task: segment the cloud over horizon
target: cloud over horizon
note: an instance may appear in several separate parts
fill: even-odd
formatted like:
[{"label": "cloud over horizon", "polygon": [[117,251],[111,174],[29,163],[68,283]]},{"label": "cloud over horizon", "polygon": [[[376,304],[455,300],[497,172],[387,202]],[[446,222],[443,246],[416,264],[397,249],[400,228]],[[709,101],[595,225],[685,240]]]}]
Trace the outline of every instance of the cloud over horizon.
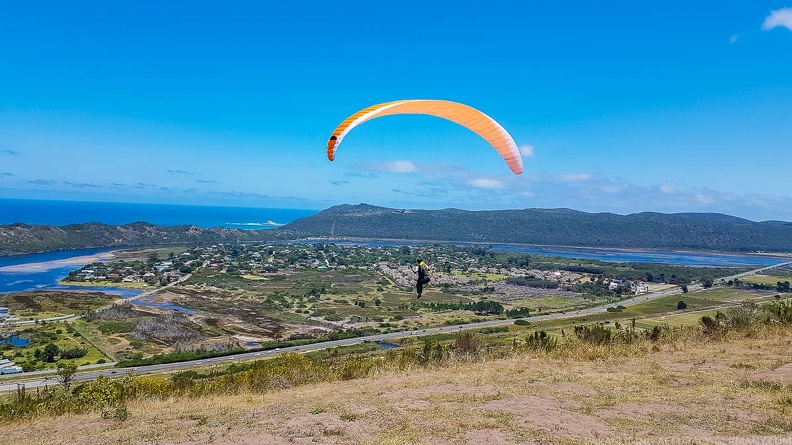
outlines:
[{"label": "cloud over horizon", "polygon": [[770,15],[766,17],[762,25],[762,30],[771,30],[779,27],[783,27],[791,31],[792,31],[792,8],[783,8],[771,11]]},{"label": "cloud over horizon", "polygon": [[68,181],[62,181],[62,184],[73,187],[80,188],[103,188],[103,186],[95,184],[85,183],[79,183]]},{"label": "cloud over horizon", "polygon": [[48,186],[56,184],[56,181],[52,180],[37,179],[35,180],[30,180],[25,182],[28,184],[40,186]]},{"label": "cloud over horizon", "polygon": [[477,178],[469,181],[469,184],[474,187],[483,188],[503,188],[504,186],[502,182],[498,180],[494,179],[482,178]]},{"label": "cloud over horizon", "polygon": [[371,162],[356,164],[356,167],[366,170],[380,171],[394,173],[413,173],[417,171],[416,165],[413,162],[404,160],[396,160],[398,161],[378,162]]}]

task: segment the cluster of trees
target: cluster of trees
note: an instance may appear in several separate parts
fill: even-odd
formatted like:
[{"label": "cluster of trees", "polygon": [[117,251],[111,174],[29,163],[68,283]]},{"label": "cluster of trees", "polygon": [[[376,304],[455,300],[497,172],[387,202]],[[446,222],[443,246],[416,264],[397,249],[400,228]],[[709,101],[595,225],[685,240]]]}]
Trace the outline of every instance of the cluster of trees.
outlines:
[{"label": "cluster of trees", "polygon": [[510,317],[511,318],[516,318],[527,317],[529,314],[529,309],[524,307],[520,307],[520,308],[508,310],[505,312],[506,316]]},{"label": "cluster of trees", "polygon": [[34,358],[43,362],[51,363],[55,362],[59,359],[72,359],[84,357],[88,352],[86,348],[77,347],[70,349],[61,350],[58,346],[53,343],[48,343],[43,350],[38,348],[34,351]]},{"label": "cluster of trees", "polygon": [[602,275],[595,277],[591,277],[591,281],[575,285],[568,289],[575,292],[601,297],[607,297],[620,296],[632,293],[632,283],[629,281],[622,281],[619,285],[612,289],[611,288],[611,280],[605,279]]},{"label": "cluster of trees", "polygon": [[729,280],[726,284],[734,287],[746,289],[767,290],[774,290],[778,292],[788,293],[792,291],[792,287],[789,281],[778,281],[775,286],[767,284],[759,283],[750,283],[743,281],[738,278],[732,279],[734,280]]}]

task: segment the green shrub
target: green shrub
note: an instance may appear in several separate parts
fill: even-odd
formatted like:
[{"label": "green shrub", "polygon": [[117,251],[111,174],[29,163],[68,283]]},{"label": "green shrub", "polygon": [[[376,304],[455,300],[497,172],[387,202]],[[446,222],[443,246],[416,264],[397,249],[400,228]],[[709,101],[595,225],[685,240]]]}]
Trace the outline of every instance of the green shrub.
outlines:
[{"label": "green shrub", "polygon": [[539,351],[550,351],[556,349],[558,345],[557,339],[551,337],[544,331],[535,331],[534,333],[528,336],[525,340],[525,344],[528,349]]},{"label": "green shrub", "polygon": [[586,343],[603,345],[612,343],[614,338],[613,331],[601,324],[597,324],[593,325],[574,326],[574,332],[577,338]]},{"label": "green shrub", "polygon": [[776,321],[786,324],[792,324],[792,300],[784,300],[782,301],[774,301],[766,306],[767,311],[769,312]]}]

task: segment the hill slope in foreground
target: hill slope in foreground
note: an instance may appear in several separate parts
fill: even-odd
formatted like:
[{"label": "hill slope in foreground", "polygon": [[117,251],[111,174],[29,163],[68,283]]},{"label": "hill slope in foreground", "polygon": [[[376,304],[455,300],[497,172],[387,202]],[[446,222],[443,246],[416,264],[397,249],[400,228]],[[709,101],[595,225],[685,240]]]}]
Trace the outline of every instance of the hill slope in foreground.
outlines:
[{"label": "hill slope in foreground", "polygon": [[609,213],[589,213],[566,209],[542,209],[471,211],[453,209],[437,210],[414,210],[394,209],[361,204],[335,206],[281,227],[277,232],[295,237],[304,236],[346,237],[451,241],[519,243],[530,244],[602,247],[680,249],[732,251],[792,251],[792,223],[777,221],[756,222],[727,215],[711,213],[689,213],[667,214],[649,212],[624,215]]},{"label": "hill slope in foreground", "polygon": [[48,444],[144,444],[282,444],[301,443],[468,444],[687,443],[792,443],[792,333],[786,327],[738,339],[664,344],[659,349],[604,349],[592,346],[565,354],[538,356],[533,353],[519,353],[508,358],[458,364],[449,367],[395,371],[364,379],[307,385],[269,392],[227,396],[139,401],[128,404],[130,416],[126,421],[101,419],[98,413],[47,418],[0,424],[4,443],[39,444],[45,437]]}]

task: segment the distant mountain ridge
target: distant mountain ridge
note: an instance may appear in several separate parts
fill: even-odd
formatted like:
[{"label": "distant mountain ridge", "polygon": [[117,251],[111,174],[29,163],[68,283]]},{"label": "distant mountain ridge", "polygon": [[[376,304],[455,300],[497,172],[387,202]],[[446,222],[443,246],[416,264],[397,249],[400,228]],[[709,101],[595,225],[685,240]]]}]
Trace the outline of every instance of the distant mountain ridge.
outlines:
[{"label": "distant mountain ridge", "polygon": [[513,243],[593,247],[675,249],[733,251],[759,251],[792,252],[792,223],[781,221],[756,222],[728,215],[712,213],[690,213],[668,214],[648,212],[625,215],[609,213],[589,213],[568,209],[542,209],[471,211],[456,209],[432,210],[393,209],[365,204],[353,205],[344,204],[332,207],[313,215],[271,230],[247,230],[216,227],[208,229],[195,226],[158,226],[142,222],[120,225],[93,223],[58,226],[18,224],[0,225],[0,255],[5,255],[74,249],[171,245],[203,245],[226,243],[286,240],[314,237],[391,239],[422,241],[452,241],[486,243]]},{"label": "distant mountain ridge", "polygon": [[780,221],[756,222],[741,218],[717,213],[687,213],[669,214],[646,212],[627,215],[608,213],[589,213],[568,209],[542,209],[469,211],[456,209],[428,210],[393,209],[365,204],[353,205],[345,204],[329,208],[316,214],[285,225],[278,230],[293,237],[344,237],[442,241],[492,242],[600,247],[712,250],[729,251],[767,251],[792,252],[792,223]]}]

